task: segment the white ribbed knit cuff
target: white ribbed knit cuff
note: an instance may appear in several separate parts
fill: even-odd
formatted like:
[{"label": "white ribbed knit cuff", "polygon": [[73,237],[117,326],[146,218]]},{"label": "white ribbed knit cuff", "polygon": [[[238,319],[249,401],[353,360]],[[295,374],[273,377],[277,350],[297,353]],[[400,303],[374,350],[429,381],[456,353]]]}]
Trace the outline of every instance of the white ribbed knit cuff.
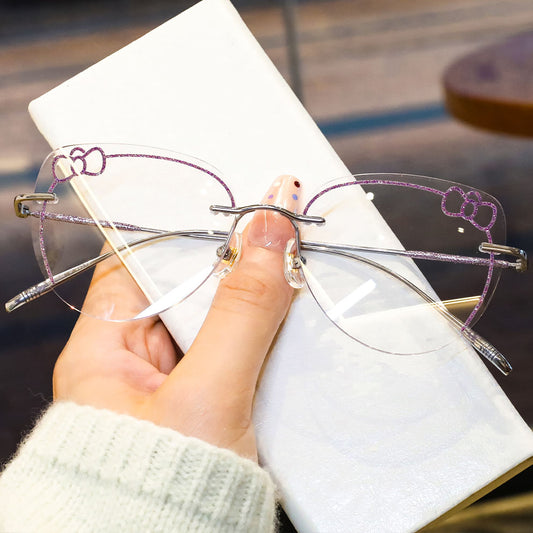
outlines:
[{"label": "white ribbed knit cuff", "polygon": [[268,474],[252,461],[243,458],[228,450],[217,448],[197,439],[186,437],[172,430],[127,416],[70,403],[56,403],[47,411],[14,460],[0,479],[0,500],[6,511],[0,511],[0,525],[8,530],[29,529],[43,531],[114,531],[262,532],[274,530],[275,493],[273,484]]}]

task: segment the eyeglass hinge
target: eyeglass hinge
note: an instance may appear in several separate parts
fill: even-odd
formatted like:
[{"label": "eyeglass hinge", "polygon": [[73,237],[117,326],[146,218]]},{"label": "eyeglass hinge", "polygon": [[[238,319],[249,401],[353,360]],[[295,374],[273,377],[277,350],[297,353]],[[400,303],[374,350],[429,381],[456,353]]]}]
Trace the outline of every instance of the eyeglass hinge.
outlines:
[{"label": "eyeglass hinge", "polygon": [[52,193],[33,193],[31,194],[27,194],[17,195],[14,199],[14,208],[16,216],[21,218],[25,218],[29,216],[30,210],[28,206],[23,204],[24,201],[53,202],[57,202],[57,196]]},{"label": "eyeglass hinge", "polygon": [[524,250],[514,247],[503,245],[491,243],[484,242],[480,244],[479,249],[481,252],[510,255],[517,258],[517,260],[514,264],[515,268],[518,272],[525,272],[528,268],[528,263],[527,254]]}]

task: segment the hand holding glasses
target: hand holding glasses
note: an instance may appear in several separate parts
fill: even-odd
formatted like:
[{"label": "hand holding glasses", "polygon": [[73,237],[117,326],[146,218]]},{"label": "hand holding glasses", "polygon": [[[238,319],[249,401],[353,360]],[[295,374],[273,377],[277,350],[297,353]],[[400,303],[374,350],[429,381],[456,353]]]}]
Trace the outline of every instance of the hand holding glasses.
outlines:
[{"label": "hand holding glasses", "polygon": [[[121,298],[119,290],[101,294],[89,312],[95,317],[116,321],[131,320],[159,314],[187,298],[212,275],[224,276],[240,257],[240,227],[248,214],[270,209],[291,222],[295,234],[285,249],[284,273],[289,284],[298,289],[306,285],[325,314],[349,337],[380,352],[401,355],[423,354],[438,350],[460,336],[506,375],[512,368],[503,355],[471,329],[488,305],[502,270],[526,271],[528,261],[523,250],[505,245],[505,220],[500,203],[487,193],[448,181],[426,177],[396,174],[358,175],[325,184],[305,205],[301,215],[273,205],[259,204],[237,207],[232,191],[214,168],[195,158],[153,148],[123,145],[82,145],[60,148],[49,155],[40,170],[34,193],[15,197],[16,215],[33,220],[35,253],[46,280],[19,294],[5,305],[9,312],[52,290],[72,308],[84,313],[84,297],[96,266],[111,261],[131,274],[145,294],[136,308],[125,311],[115,303]],[[30,207],[29,201],[37,202],[37,210]]]}]

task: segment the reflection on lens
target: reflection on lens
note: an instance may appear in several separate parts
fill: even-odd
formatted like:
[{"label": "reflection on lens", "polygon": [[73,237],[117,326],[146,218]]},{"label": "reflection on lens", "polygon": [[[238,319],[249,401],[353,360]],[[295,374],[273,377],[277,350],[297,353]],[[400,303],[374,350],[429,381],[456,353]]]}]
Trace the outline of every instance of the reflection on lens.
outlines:
[{"label": "reflection on lens", "polygon": [[440,348],[452,329],[450,325],[440,312],[437,304],[430,304],[407,284],[383,270],[351,258],[316,252],[305,252],[305,274],[308,285],[317,302],[329,318],[351,337],[368,346],[388,353],[401,354],[425,353]]}]

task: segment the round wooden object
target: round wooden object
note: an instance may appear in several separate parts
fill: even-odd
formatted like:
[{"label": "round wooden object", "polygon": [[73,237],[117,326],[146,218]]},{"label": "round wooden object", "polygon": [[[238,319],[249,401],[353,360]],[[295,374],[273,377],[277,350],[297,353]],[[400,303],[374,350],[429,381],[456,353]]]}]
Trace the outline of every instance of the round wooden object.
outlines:
[{"label": "round wooden object", "polygon": [[479,50],[460,59],[446,69],[443,81],[447,108],[453,116],[471,125],[494,131],[523,136],[533,137],[533,31],[509,38],[502,42]]}]

